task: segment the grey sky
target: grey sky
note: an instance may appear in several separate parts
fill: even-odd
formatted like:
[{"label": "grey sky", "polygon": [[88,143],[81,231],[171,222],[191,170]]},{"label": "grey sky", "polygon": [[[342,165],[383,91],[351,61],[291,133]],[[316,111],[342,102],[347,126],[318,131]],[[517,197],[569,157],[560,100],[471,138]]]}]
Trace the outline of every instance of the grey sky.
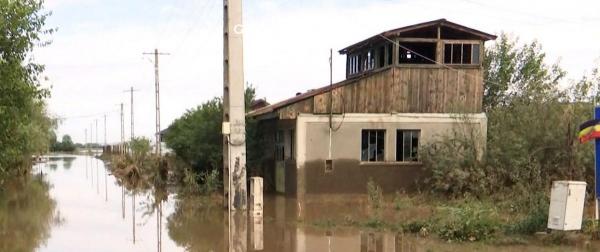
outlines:
[{"label": "grey sky", "polygon": [[[126,136],[129,137],[129,95],[122,92],[132,86],[141,91],[135,93],[136,135],[152,136],[154,129],[154,98],[153,63],[142,54],[155,48],[172,54],[161,58],[161,83],[162,127],[166,127],[188,109],[222,93],[222,0],[183,0],[171,1],[149,0],[47,0],[47,9],[54,12],[48,24],[60,30],[52,36],[53,45],[36,50],[36,61],[47,65],[48,84],[53,86],[49,107],[52,114],[66,118],[59,128],[59,134],[70,134],[78,142],[84,141],[84,129],[89,128],[95,119],[99,120],[99,142],[103,142],[103,112],[108,116],[108,142],[119,141],[119,117],[117,104],[124,102],[126,106]],[[257,88],[258,96],[275,102],[306,90],[326,85],[329,79],[328,61],[329,47],[337,50],[382,31],[411,24],[442,18],[496,35],[504,31],[519,37],[521,41],[538,40],[543,46],[550,64],[560,60],[561,66],[568,71],[570,79],[577,79],[597,65],[600,54],[600,1],[589,0],[575,1],[487,1],[475,0],[445,1],[441,0],[423,1],[411,0],[347,1],[335,0],[317,1],[260,0],[256,1],[244,1],[245,43],[245,79]],[[338,81],[344,78],[345,56],[334,55],[334,80]]]}]

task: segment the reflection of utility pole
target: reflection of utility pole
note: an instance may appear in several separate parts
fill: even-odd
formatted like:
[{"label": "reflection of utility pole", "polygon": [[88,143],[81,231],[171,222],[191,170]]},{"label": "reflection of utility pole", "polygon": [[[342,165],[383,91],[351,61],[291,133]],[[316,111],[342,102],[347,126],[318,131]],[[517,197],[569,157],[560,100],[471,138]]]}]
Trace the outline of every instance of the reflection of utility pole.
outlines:
[{"label": "reflection of utility pole", "polygon": [[[99,169],[98,158],[95,158],[96,161],[96,180],[97,190],[97,194],[99,194]],[[95,119],[96,131],[96,146],[100,145],[99,144],[98,135],[98,121],[99,120]],[[95,155],[93,156],[95,157]]]},{"label": "reflection of utility pole", "polygon": [[[90,127],[90,136],[89,140],[90,144],[88,146],[88,154],[85,156],[89,156],[92,152],[91,147],[92,149],[93,135],[93,125],[91,122]],[[93,189],[93,160],[90,156],[90,170],[91,186]]]},{"label": "reflection of utility pole", "polygon": [[135,229],[135,196],[135,192],[132,191],[132,221],[133,243],[134,245],[136,240]]},{"label": "reflection of utility pole", "polygon": [[156,155],[160,156],[161,152],[160,143],[160,101],[159,74],[159,55],[170,55],[167,53],[159,53],[157,48],[153,53],[142,53],[145,55],[154,55],[155,75],[155,96],[156,112],[155,110],[156,116],[156,126],[155,139],[156,143],[155,152]]},{"label": "reflection of utility pole", "polygon": [[[88,144],[88,136],[87,127],[85,130],[85,139],[84,144],[85,142],[84,148],[84,152],[86,148],[87,148]],[[85,158],[86,164],[86,180],[88,177],[88,168],[87,163],[88,165],[88,159],[86,154]]]},{"label": "reflection of utility pole", "polygon": [[229,133],[224,136],[223,153],[224,168],[223,170],[224,198],[228,199],[230,210],[245,210],[247,205],[246,176],[246,152],[245,129],[245,112],[243,58],[242,4],[240,0],[224,0],[224,63],[223,116],[224,133]]}]

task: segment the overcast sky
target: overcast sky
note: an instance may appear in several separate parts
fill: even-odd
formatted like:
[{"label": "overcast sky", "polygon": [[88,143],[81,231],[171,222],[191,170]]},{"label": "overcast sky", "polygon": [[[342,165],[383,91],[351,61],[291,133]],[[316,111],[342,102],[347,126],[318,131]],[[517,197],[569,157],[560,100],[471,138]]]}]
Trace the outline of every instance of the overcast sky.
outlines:
[{"label": "overcast sky", "polygon": [[[140,91],[134,94],[135,134],[152,138],[154,131],[154,70],[151,58],[141,54],[158,49],[172,55],[160,57],[162,128],[168,127],[172,121],[188,110],[222,93],[222,0],[46,0],[46,9],[53,12],[47,26],[59,28],[51,38],[53,42],[50,46],[36,50],[35,57],[38,62],[46,65],[47,86],[52,86],[52,96],[48,101],[50,114],[65,118],[59,128],[59,135],[69,134],[78,142],[84,142],[84,133],[98,118],[99,142],[104,142],[103,114],[107,114],[108,142],[117,142],[120,138],[119,103],[125,103],[126,137],[130,135],[130,118],[129,93],[122,92],[132,86]],[[273,103],[307,90],[329,84],[329,49],[337,50],[385,30],[441,18],[493,34],[503,31],[519,37],[521,41],[528,42],[536,39],[542,44],[550,64],[559,61],[570,79],[577,79],[597,65],[600,57],[600,0],[565,1],[537,0],[532,1],[514,0],[485,1],[481,0],[361,0],[245,0],[244,4],[245,80],[256,87],[258,96]],[[345,56],[334,53],[334,81],[344,80]]]}]

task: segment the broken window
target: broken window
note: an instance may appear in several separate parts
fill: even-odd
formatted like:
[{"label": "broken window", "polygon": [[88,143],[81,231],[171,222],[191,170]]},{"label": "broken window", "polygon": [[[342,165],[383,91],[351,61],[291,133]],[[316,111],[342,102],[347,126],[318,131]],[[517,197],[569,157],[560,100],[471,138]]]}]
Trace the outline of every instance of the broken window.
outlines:
[{"label": "broken window", "polygon": [[480,64],[480,45],[477,43],[447,43],[444,47],[444,64],[472,64],[476,65]]},{"label": "broken window", "polygon": [[363,62],[363,66],[362,71],[368,71],[374,69],[375,65],[375,54],[374,50],[369,50],[365,55]]},{"label": "broken window", "polygon": [[285,159],[285,154],[284,149],[285,151],[284,144],[284,134],[283,130],[277,130],[276,134],[275,135],[275,161],[284,161]]},{"label": "broken window", "polygon": [[385,157],[385,130],[362,130],[361,147],[361,161],[366,162],[381,162],[385,160],[384,155]]},{"label": "broken window", "polygon": [[418,151],[420,135],[420,130],[397,130],[396,149],[396,161],[403,162],[418,162]]},{"label": "broken window", "polygon": [[392,65],[393,63],[393,46],[395,45],[391,44],[388,44],[387,47],[387,65]]},{"label": "broken window", "polygon": [[378,57],[377,61],[378,63],[377,67],[380,68],[384,67],[385,65],[386,60],[385,51],[386,50],[385,46],[380,46],[378,49]]},{"label": "broken window", "polygon": [[401,64],[435,64],[436,54],[436,43],[426,42],[401,42],[399,45],[399,57],[398,62]]}]

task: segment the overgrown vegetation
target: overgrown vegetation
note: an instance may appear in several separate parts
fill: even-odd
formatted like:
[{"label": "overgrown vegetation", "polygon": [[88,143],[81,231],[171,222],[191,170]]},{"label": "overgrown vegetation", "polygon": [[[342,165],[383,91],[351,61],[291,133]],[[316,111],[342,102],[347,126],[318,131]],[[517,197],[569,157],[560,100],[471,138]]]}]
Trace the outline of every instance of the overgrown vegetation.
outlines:
[{"label": "overgrown vegetation", "polygon": [[[220,182],[222,163],[223,141],[223,136],[221,132],[223,114],[222,105],[222,101],[219,97],[213,99],[200,105],[196,108],[187,111],[184,115],[173,122],[164,138],[167,146],[175,152],[176,156],[182,160],[187,165],[192,167],[193,174],[186,174],[188,179],[193,179],[199,183],[202,188],[195,188],[203,192],[212,191],[216,191],[222,183]],[[247,166],[250,174],[252,172],[252,168],[257,166],[262,157],[260,150],[264,149],[261,145],[262,139],[257,128],[257,122],[251,119],[247,119],[246,126]],[[255,90],[251,85],[245,91],[246,108],[249,108],[250,103],[255,99]]]},{"label": "overgrown vegetation", "polygon": [[483,197],[493,194],[527,195],[533,191],[548,191],[551,181],[566,179],[593,182],[593,153],[590,145],[581,145],[576,140],[577,127],[582,122],[592,117],[593,101],[597,95],[591,92],[597,90],[600,83],[600,75],[597,67],[591,74],[565,88],[560,85],[564,82],[565,72],[556,64],[547,66],[545,55],[540,45],[536,42],[520,45],[514,40],[503,34],[496,43],[486,51],[484,108],[488,118],[488,125],[486,151],[484,155],[478,155],[479,149],[471,130],[460,130],[443,137],[428,147],[424,163],[433,176],[427,181],[433,191],[456,197],[471,195]]},{"label": "overgrown vegetation", "polygon": [[50,34],[54,31],[43,27],[49,14],[43,11],[43,0],[24,0],[20,1],[0,0],[0,119],[0,171],[0,185],[4,184],[2,179],[8,174],[26,174],[29,170],[31,155],[45,153],[50,147],[50,136],[56,123],[47,115],[44,99],[48,97],[50,93],[48,89],[43,88],[40,83],[40,77],[44,69],[43,65],[33,62],[32,51],[36,47],[50,44],[42,38]]}]

